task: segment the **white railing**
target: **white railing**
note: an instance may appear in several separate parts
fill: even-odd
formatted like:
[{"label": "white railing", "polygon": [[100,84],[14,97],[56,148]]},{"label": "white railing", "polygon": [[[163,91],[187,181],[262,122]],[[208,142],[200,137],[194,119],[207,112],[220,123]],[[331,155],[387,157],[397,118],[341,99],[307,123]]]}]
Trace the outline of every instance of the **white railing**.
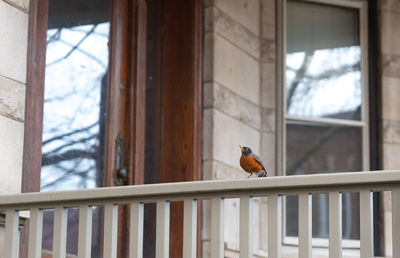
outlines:
[{"label": "white railing", "polygon": [[360,240],[361,258],[373,257],[372,192],[385,191],[392,191],[393,211],[393,257],[400,257],[400,171],[377,171],[373,172],[344,173],[282,177],[176,183],[103,188],[84,190],[19,194],[0,197],[0,211],[6,212],[5,238],[3,258],[17,258],[18,244],[18,227],[19,211],[30,210],[29,254],[28,258],[41,258],[43,209],[54,209],[53,258],[66,257],[66,240],[67,208],[79,207],[79,225],[78,258],[90,257],[92,212],[91,207],[102,205],[104,209],[104,236],[103,257],[116,258],[118,205],[127,203],[130,207],[129,258],[142,258],[143,234],[143,203],[157,203],[156,216],[156,258],[166,258],[169,254],[169,202],[184,201],[184,217],[183,258],[196,258],[197,200],[211,199],[211,224],[212,229],[211,242],[211,258],[224,258],[224,214],[224,198],[240,198],[240,258],[252,258],[252,226],[251,222],[253,197],[268,197],[268,253],[271,258],[281,258],[282,228],[282,197],[288,195],[299,195],[299,257],[311,257],[311,199],[313,194],[329,193],[329,258],[341,257],[342,248],[341,219],[341,193],[346,192],[360,192]]}]

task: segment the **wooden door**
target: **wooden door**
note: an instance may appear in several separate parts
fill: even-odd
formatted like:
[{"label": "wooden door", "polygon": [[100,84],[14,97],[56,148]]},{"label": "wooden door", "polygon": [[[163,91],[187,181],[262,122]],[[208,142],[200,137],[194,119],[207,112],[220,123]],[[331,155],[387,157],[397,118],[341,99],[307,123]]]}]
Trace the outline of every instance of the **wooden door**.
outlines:
[{"label": "wooden door", "polygon": [[[198,0],[189,1],[185,0],[147,0],[147,49],[146,68],[146,112],[145,183],[159,183],[201,180],[201,69],[202,25],[202,1]],[[183,206],[181,202],[171,204],[170,225],[170,257],[182,257],[183,225]],[[155,207],[148,204],[145,208],[145,233],[151,239],[155,239]],[[154,241],[146,241],[144,248],[144,257],[154,257]]]},{"label": "wooden door", "polygon": [[[100,178],[103,186],[128,185],[151,183],[200,180],[201,152],[201,57],[202,0],[169,0],[111,0],[111,6],[109,50],[110,56],[107,78],[108,84],[104,107],[105,138],[101,140],[104,147],[104,173]],[[24,192],[39,191],[40,187],[42,117],[43,113],[43,93],[45,62],[48,0],[31,0],[30,11],[27,89],[23,181],[22,189]],[[182,257],[182,224],[174,221],[182,221],[182,203],[172,203],[171,208],[171,257]],[[118,257],[126,257],[128,228],[126,208],[120,206],[119,214]],[[146,220],[147,230],[155,227],[155,220]],[[149,251],[149,258],[155,246],[150,244],[144,248]],[[20,241],[26,246],[26,229]],[[21,252],[22,257],[26,257],[26,247]],[[121,176],[119,172],[125,172],[126,177]],[[154,210],[150,209],[148,219]]]}]

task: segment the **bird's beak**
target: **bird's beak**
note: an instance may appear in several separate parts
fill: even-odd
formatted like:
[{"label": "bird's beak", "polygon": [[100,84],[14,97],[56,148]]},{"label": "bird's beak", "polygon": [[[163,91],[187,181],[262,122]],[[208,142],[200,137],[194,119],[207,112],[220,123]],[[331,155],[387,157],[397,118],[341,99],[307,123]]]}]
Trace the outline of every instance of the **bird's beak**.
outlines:
[{"label": "bird's beak", "polygon": [[242,149],[240,150],[244,150],[243,146],[241,145],[238,146]]}]

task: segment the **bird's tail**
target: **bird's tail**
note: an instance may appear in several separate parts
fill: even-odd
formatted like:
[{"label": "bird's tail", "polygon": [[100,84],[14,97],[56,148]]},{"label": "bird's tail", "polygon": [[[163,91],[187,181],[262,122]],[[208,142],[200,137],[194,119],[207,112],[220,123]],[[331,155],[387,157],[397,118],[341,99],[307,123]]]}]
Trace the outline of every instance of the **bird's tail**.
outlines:
[{"label": "bird's tail", "polygon": [[267,177],[267,173],[266,170],[262,169],[264,170],[262,170],[258,173],[258,177]]}]

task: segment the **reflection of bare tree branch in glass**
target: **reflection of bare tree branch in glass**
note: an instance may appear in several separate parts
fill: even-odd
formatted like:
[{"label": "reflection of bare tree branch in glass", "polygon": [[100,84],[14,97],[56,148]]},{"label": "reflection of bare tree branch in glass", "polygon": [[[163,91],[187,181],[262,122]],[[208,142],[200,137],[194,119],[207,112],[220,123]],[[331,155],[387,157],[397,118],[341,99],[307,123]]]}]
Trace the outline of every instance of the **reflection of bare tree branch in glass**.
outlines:
[{"label": "reflection of bare tree branch in glass", "polygon": [[[85,55],[95,61],[101,66],[104,68],[106,68],[106,67],[101,60],[86,51],[83,50],[79,48],[76,48],[75,50]],[[59,42],[61,42],[68,46],[73,47],[75,46],[70,43],[63,40],[59,40]],[[49,65],[53,64],[54,63],[50,63]],[[63,60],[58,60],[61,61]]]},{"label": "reflection of bare tree branch in glass", "polygon": [[54,34],[50,36],[46,43],[49,44],[54,41],[58,41],[60,38],[61,34],[61,30],[59,27]]},{"label": "reflection of bare tree branch in glass", "polygon": [[[294,78],[292,79],[288,88],[286,96],[287,110],[289,110],[294,103],[298,103],[300,101],[306,103],[313,98],[311,91],[315,89],[321,81],[340,77],[359,69],[360,65],[359,61],[352,64],[344,64],[339,67],[334,67],[327,69],[319,69],[322,71],[315,75],[311,75],[308,71],[309,68],[314,56],[314,51],[310,52],[306,52],[302,62],[298,69],[287,67],[287,71],[294,72]],[[302,165],[306,161],[324,144],[339,130],[344,126],[333,126],[312,141],[307,146],[287,167],[287,174],[291,175],[295,173]],[[360,113],[361,107],[359,106],[351,113],[351,117],[347,117],[347,119],[356,119]]]},{"label": "reflection of bare tree branch in glass", "polygon": [[[95,29],[96,29],[97,25],[93,25],[93,27],[87,32],[86,33],[76,45],[71,45],[72,47],[70,51],[68,52],[62,57],[50,63],[46,64],[47,67],[55,64],[59,62],[68,58],[75,50],[79,50],[79,46],[92,34]],[[59,38],[58,37],[58,41],[70,44],[67,42],[63,41]]]},{"label": "reflection of bare tree branch in glass", "polygon": [[57,154],[44,154],[42,157],[42,166],[47,166],[59,163],[59,162],[73,160],[80,158],[94,159],[96,154],[92,151],[80,150],[73,149],[75,150],[70,150],[63,152],[65,153]]},{"label": "reflection of bare tree branch in glass", "polygon": [[347,65],[343,65],[339,68],[337,68],[326,70],[319,74],[315,76],[309,75],[305,75],[304,79],[306,80],[317,81],[325,80],[333,78],[342,76],[348,73],[352,72],[356,69],[360,67],[360,62],[358,62],[356,63]]},{"label": "reflection of bare tree branch in glass", "polygon": [[70,132],[55,136],[51,138],[44,141],[43,140],[42,146],[43,146],[57,140],[64,139],[62,138],[66,137],[83,132],[88,131],[94,127],[98,125],[97,121],[96,123],[93,124],[83,128],[78,129],[74,131]]},{"label": "reflection of bare tree branch in glass", "polygon": [[313,56],[313,52],[311,53],[305,52],[305,56],[303,60],[303,62],[299,69],[298,68],[295,72],[295,77],[292,82],[289,88],[286,99],[287,103],[287,109],[289,109],[291,105],[296,92],[299,85],[302,81],[306,73]]},{"label": "reflection of bare tree branch in glass", "polygon": [[[106,32],[109,28],[107,24],[90,25],[78,26],[74,28],[53,29],[48,31],[48,42],[49,60],[55,60],[47,63],[46,68],[50,67],[52,76],[48,82],[50,86],[45,94],[45,106],[49,111],[44,124],[42,159],[42,173],[41,190],[55,190],[93,187],[102,185],[102,166],[104,148],[103,144],[104,130],[107,81],[107,56],[103,54],[107,52],[107,46],[108,36]],[[57,75],[62,73],[64,79],[58,87],[57,80]],[[92,46],[94,42],[98,44],[96,48]]]}]

